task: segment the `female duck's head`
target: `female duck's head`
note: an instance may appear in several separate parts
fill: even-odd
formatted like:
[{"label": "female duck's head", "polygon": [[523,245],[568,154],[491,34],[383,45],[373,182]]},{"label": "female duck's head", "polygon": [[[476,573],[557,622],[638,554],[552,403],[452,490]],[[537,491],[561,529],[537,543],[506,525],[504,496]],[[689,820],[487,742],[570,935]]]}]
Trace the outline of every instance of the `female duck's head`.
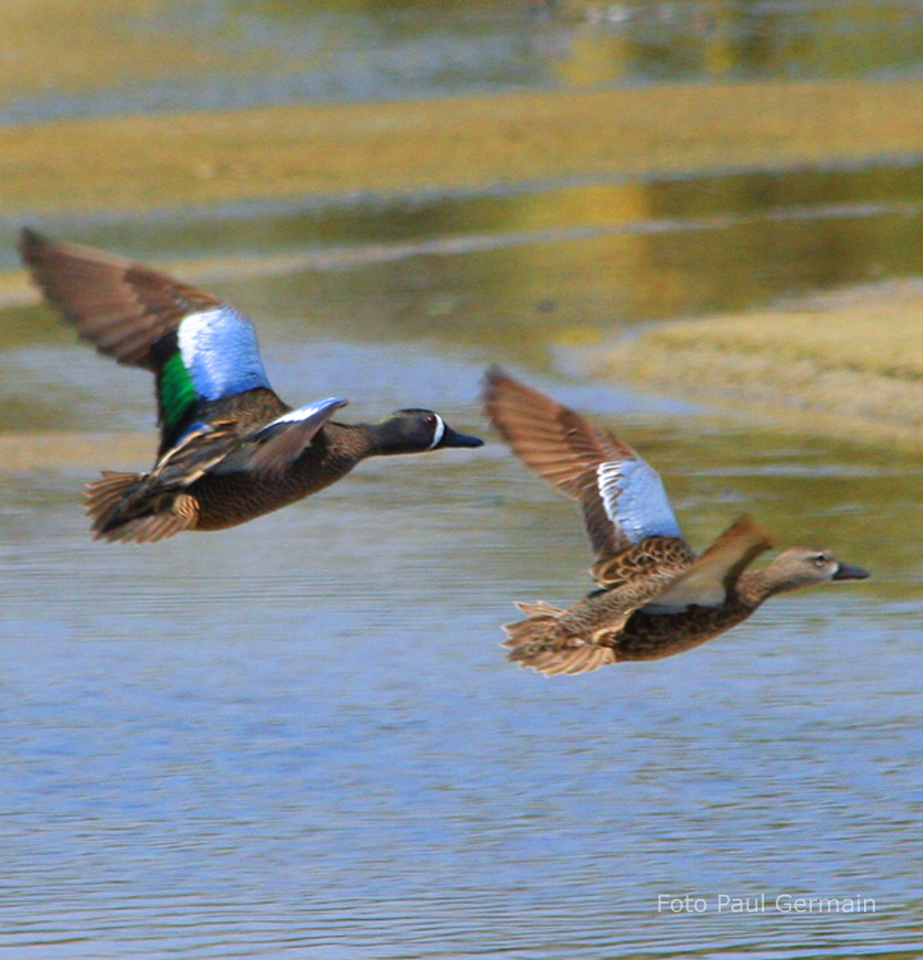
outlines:
[{"label": "female duck's head", "polygon": [[387,454],[414,453],[452,447],[480,447],[485,442],[477,437],[460,433],[451,428],[440,415],[430,410],[413,408],[398,410],[374,427],[382,452]]},{"label": "female duck's head", "polygon": [[864,569],[844,563],[827,551],[798,546],[788,549],[778,556],[763,573],[772,582],[773,592],[782,592],[825,582],[864,579],[869,577],[869,573]]}]

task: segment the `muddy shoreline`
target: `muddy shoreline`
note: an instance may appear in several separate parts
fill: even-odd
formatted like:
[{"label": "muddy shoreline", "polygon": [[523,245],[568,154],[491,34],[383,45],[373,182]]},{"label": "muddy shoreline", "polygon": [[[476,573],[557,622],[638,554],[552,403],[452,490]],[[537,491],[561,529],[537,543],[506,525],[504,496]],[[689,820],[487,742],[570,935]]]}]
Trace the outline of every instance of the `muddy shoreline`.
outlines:
[{"label": "muddy shoreline", "polygon": [[579,362],[586,375],[672,396],[695,397],[812,432],[833,433],[864,442],[891,443],[923,449],[923,282],[909,280],[887,282],[794,301],[781,307],[728,316],[656,324],[635,336],[583,352]]}]

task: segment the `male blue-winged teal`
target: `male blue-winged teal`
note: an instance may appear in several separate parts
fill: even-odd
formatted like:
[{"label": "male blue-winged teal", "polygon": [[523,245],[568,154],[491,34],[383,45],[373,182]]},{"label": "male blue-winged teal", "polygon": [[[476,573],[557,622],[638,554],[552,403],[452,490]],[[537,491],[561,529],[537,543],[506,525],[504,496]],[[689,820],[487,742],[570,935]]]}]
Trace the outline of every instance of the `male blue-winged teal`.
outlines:
[{"label": "male blue-winged teal", "polygon": [[784,552],[762,571],[744,572],[747,566],[772,544],[756,522],[744,515],[698,557],[683,537],[658,474],[629,445],[541,393],[512,379],[496,366],[485,377],[484,398],[486,415],[524,463],[581,504],[586,531],[596,558],[591,572],[599,588],[565,610],[542,602],[517,604],[527,618],[505,626],[510,660],[548,675],[581,673],[620,661],[658,659],[690,649],[741,623],[772,595],[822,582],[867,578],[867,571],[844,564],[827,552],[796,546]]},{"label": "male blue-winged teal", "polygon": [[155,376],[161,436],[156,463],[147,474],[103,472],[103,479],[88,485],[87,507],[95,537],[115,541],[151,542],[188,530],[216,530],[239,524],[313,494],[346,475],[357,463],[370,456],[422,452],[449,447],[478,447],[484,441],[452,430],[438,414],[426,409],[400,409],[378,424],[341,424],[329,418],[348,401],[334,396],[292,410],[269,387],[250,320],[213,295],[183,284],[162,273],[96,249],[52,241],[26,228],[21,239],[21,255],[43,293],[96,349],[122,363],[149,369]]}]

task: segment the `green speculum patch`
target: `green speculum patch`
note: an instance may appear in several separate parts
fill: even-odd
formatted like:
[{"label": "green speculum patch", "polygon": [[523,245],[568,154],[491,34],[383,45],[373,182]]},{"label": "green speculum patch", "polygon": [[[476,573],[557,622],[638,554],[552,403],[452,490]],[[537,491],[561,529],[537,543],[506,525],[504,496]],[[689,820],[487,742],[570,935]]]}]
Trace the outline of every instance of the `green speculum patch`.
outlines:
[{"label": "green speculum patch", "polygon": [[172,428],[196,401],[197,395],[180,353],[176,351],[161,368],[159,379],[159,388],[161,408],[165,425]]}]

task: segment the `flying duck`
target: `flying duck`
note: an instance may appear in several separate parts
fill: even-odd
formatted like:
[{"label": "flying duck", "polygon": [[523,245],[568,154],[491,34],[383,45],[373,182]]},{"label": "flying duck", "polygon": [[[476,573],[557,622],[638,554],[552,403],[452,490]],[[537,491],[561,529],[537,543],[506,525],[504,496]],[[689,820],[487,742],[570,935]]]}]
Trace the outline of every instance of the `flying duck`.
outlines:
[{"label": "flying duck", "polygon": [[54,241],[25,228],[20,245],[23,260],[45,296],[95,349],[125,364],[144,368],[154,373],[161,441],[155,462],[149,473],[103,472],[103,478],[88,485],[86,507],[95,537],[111,541],[155,542],[185,530],[217,530],[237,525],[292,503],[339,480],[366,457],[429,451],[451,447],[479,447],[483,440],[454,431],[439,414],[427,409],[401,409],[375,424],[343,424],[330,418],[348,402],[342,397],[329,397],[292,409],[270,388],[250,319],[211,294],[186,285],[161,272],[94,248]]},{"label": "flying duck", "polygon": [[773,545],[754,519],[744,515],[698,556],[684,539],[658,474],[632,447],[549,397],[517,381],[495,366],[486,373],[483,396],[486,415],[524,463],[581,504],[586,532],[596,559],[590,572],[599,587],[565,610],[541,602],[516,604],[527,618],[504,626],[509,660],[547,675],[581,673],[621,661],[658,659],[688,650],[741,623],[772,595],[824,582],[863,579],[870,575],[863,569],[847,565],[826,551],[797,546],[784,551],[764,570],[748,571],[749,563]]}]

